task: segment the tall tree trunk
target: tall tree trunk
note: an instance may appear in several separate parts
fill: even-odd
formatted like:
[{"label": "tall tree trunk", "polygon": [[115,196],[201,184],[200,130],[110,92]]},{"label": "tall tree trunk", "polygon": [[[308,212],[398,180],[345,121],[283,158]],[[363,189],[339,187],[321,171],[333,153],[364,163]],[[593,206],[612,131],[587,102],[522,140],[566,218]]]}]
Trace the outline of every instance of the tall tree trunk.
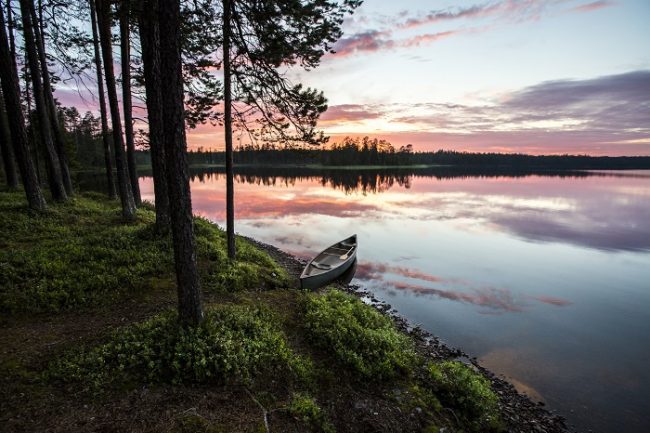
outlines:
[{"label": "tall tree trunk", "polygon": [[198,276],[193,228],[191,197],[189,180],[184,119],[184,105],[180,50],[180,0],[164,0],[159,2],[159,21],[160,35],[161,78],[159,84],[164,91],[162,95],[163,121],[163,135],[167,173],[171,222],[177,280],[179,319],[185,325],[197,325],[203,317]]},{"label": "tall tree trunk", "polygon": [[14,157],[13,145],[11,140],[11,136],[3,95],[0,91],[0,144],[7,186],[11,189],[14,190],[18,188],[18,177]]},{"label": "tall tree trunk", "polygon": [[15,70],[17,70],[17,66],[16,59],[17,57],[16,48],[13,30],[16,26],[15,27],[15,22],[13,16],[13,11],[11,5],[11,0],[7,0],[6,4],[7,8],[7,22],[9,42],[9,46],[11,57],[12,63]]},{"label": "tall tree trunk", "polygon": [[109,0],[97,0],[96,3],[99,34],[102,51],[106,82],[113,129],[113,141],[117,171],[118,184],[122,208],[122,214],[124,219],[128,221],[134,220],[136,208],[132,192],[129,175],[126,164],[121,122],[113,66],[113,62],[111,38],[111,25],[110,4]]},{"label": "tall tree trunk", "polygon": [[0,79],[6,106],[13,148],[19,168],[29,207],[37,211],[45,211],[46,203],[40,188],[28,147],[25,126],[25,121],[21,106],[18,76],[14,60],[11,55],[4,22],[4,12],[0,6]]},{"label": "tall tree trunk", "polygon": [[94,53],[94,58],[97,76],[97,82],[100,110],[102,139],[104,150],[104,158],[107,178],[108,194],[109,198],[114,199],[116,196],[116,191],[113,170],[113,166],[111,152],[111,146],[108,125],[104,86],[102,72],[102,64],[97,27],[96,12],[95,4],[94,0],[89,0],[91,19]]},{"label": "tall tree trunk", "polygon": [[159,46],[160,36],[157,18],[157,0],[144,0],[143,9],[139,14],[139,24],[147,109],[149,129],[149,142],[153,175],[155,200],[156,220],[156,231],[161,234],[169,231],[169,200],[166,175],[165,156],[163,145],[162,100],[160,81],[160,57]]},{"label": "tall tree trunk", "polygon": [[20,0],[21,12],[23,25],[24,43],[32,82],[34,97],[38,119],[40,136],[46,153],[45,157],[49,183],[51,192],[54,200],[59,201],[67,201],[67,194],[64,186],[59,159],[52,137],[52,133],[50,121],[46,105],[43,89],[43,83],[39,65],[39,60],[36,47],[36,42],[34,36],[34,24],[32,20],[30,11],[31,0]]},{"label": "tall tree trunk", "polygon": [[235,260],[236,254],[234,228],[234,182],[233,159],[232,122],[232,105],[231,82],[230,47],[231,4],[230,0],[223,0],[223,45],[224,77],[224,109],[225,145],[226,167],[226,227],[228,256],[231,260]]},{"label": "tall tree trunk", "polygon": [[36,48],[40,62],[43,82],[43,90],[45,102],[51,125],[55,147],[58,155],[64,187],[68,195],[72,194],[73,190],[69,165],[68,158],[63,135],[59,121],[50,81],[50,77],[45,50],[44,40],[44,36],[41,32],[42,23],[37,16],[31,0],[29,0],[29,4],[31,16],[34,26]]},{"label": "tall tree trunk", "polygon": [[28,140],[28,149],[30,149],[34,163],[37,179],[41,185],[42,179],[40,167],[40,160],[38,147],[38,142],[36,134],[36,126],[37,122],[35,122],[32,108],[31,85],[31,79],[25,67],[24,71],[25,83],[25,97],[27,105],[27,118],[30,125]]},{"label": "tall tree trunk", "polygon": [[130,8],[128,0],[122,0],[120,7],[120,36],[122,83],[124,129],[126,141],[128,168],[133,196],[136,205],[140,207],[141,201],[141,197],[135,159],[135,151],[132,115],[132,107],[130,59],[130,44],[129,11]]}]

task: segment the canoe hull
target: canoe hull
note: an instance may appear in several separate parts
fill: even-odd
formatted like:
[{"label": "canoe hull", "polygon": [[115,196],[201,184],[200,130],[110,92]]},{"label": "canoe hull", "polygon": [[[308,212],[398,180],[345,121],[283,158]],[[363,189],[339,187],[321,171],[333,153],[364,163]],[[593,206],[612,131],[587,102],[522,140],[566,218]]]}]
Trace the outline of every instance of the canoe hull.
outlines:
[{"label": "canoe hull", "polygon": [[340,266],[328,272],[312,276],[306,276],[300,278],[301,289],[306,290],[314,290],[324,286],[332,282],[340,277],[350,269],[350,268],[356,260],[356,250],[353,255],[345,262]]},{"label": "canoe hull", "polygon": [[306,265],[300,277],[301,289],[313,290],[326,285],[344,275],[356,263],[357,241],[356,235],[354,235],[329,247],[320,253]]}]

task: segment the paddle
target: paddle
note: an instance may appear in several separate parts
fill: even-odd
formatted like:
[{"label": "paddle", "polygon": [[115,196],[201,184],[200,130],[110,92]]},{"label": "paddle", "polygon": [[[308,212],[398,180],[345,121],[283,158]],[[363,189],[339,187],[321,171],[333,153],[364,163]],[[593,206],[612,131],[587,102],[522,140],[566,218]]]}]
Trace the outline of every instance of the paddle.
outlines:
[{"label": "paddle", "polygon": [[349,256],[349,255],[355,248],[355,246],[351,247],[346,253],[340,256],[339,257],[340,260],[346,260]]}]

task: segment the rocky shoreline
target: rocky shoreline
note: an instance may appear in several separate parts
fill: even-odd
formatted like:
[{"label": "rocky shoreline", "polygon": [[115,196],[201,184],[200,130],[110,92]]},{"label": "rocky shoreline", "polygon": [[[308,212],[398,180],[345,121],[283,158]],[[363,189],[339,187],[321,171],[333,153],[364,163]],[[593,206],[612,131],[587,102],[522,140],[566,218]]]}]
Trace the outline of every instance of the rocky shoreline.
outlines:
[{"label": "rocky shoreline", "polygon": [[[472,365],[490,380],[493,388],[499,397],[502,414],[507,427],[507,431],[515,433],[568,433],[572,431],[567,427],[565,417],[552,413],[544,407],[543,403],[536,403],[526,396],[519,393],[514,386],[480,365],[475,357],[472,357],[461,350],[447,346],[437,337],[418,326],[414,326],[410,323],[388,304],[375,298],[373,294],[355,285],[340,285],[341,289],[361,299],[381,312],[391,317],[401,331],[411,336],[415,342],[418,352],[431,359],[457,359]],[[297,280],[306,263],[274,246],[260,242],[254,239],[246,238],[251,242],[268,253],[281,265],[285,267],[291,276]]]}]

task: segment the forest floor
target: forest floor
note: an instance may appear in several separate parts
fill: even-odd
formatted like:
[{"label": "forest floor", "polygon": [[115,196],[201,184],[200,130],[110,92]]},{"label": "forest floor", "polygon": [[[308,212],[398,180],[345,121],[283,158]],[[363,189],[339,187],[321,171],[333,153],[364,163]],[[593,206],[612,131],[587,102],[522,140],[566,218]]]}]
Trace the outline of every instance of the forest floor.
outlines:
[{"label": "forest floor", "polygon": [[22,195],[0,190],[0,432],[52,431],[137,432],[457,432],[466,431],[566,432],[564,423],[456,350],[449,349],[432,336],[386,312],[389,307],[375,300],[370,307],[356,298],[373,296],[348,286],[311,293],[298,290],[297,279],[303,264],[276,248],[238,237],[238,262],[233,264],[226,259],[224,232],[203,219],[194,220],[206,324],[194,333],[175,326],[176,291],[170,240],[153,232],[154,212],[146,206],[138,211],[137,222],[126,224],[120,220],[118,203],[94,194],[80,195],[67,204],[52,204],[45,214],[28,213]]}]

